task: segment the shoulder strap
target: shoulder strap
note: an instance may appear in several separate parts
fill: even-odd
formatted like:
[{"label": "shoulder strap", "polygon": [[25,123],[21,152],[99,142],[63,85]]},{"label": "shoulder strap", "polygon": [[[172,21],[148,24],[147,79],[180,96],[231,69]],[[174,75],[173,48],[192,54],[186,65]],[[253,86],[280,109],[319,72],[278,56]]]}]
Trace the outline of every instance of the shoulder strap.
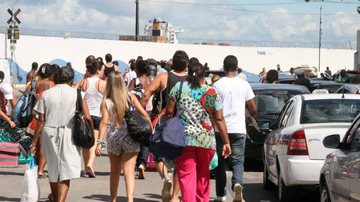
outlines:
[{"label": "shoulder strap", "polygon": [[80,85],[81,86],[79,86],[81,91],[86,91],[84,88],[84,83],[87,84],[87,78],[86,78],[84,79],[83,79]]},{"label": "shoulder strap", "polygon": [[177,99],[177,101],[180,101],[183,88],[183,85],[184,81],[181,81],[180,84],[179,91]]},{"label": "shoulder strap", "polygon": [[77,96],[76,107],[76,111],[81,112],[82,112],[82,102],[81,89],[77,89]]}]

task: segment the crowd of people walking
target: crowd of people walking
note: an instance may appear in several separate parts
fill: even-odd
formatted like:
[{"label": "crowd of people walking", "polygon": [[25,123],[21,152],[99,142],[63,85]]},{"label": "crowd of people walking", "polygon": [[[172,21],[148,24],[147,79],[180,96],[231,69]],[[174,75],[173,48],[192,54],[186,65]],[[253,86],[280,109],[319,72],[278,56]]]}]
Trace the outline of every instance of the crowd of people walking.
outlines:
[{"label": "crowd of people walking", "polygon": [[[144,60],[141,56],[130,60],[128,70],[123,74],[119,71],[119,67],[112,60],[111,54],[106,54],[104,63],[101,57],[89,56],[85,59],[86,71],[84,78],[75,84],[74,79],[74,70],[69,66],[60,67],[56,65],[43,64],[38,68],[37,63],[33,63],[31,71],[28,76],[28,92],[34,88],[38,98],[34,110],[35,116],[26,130],[33,135],[29,153],[37,155],[38,175],[42,178],[49,177],[51,192],[48,198],[52,201],[66,201],[71,179],[82,177],[96,178],[96,168],[93,164],[106,148],[109,155],[110,167],[109,185],[110,201],[116,201],[120,176],[120,172],[124,173],[127,201],[133,201],[135,190],[135,168],[139,171],[138,179],[146,179],[145,172],[150,146],[139,143],[129,135],[125,118],[129,110],[135,110],[154,127],[153,118],[163,114],[162,119],[170,119],[175,116],[179,117],[184,128],[185,147],[176,159],[168,159],[155,155],[156,168],[163,182],[161,193],[162,201],[177,202],[181,192],[181,200],[185,202],[208,202],[210,198],[210,164],[216,155],[218,158],[216,176],[216,201],[226,201],[227,194],[226,185],[226,166],[225,159],[229,158],[233,174],[231,184],[234,192],[233,201],[244,202],[242,192],[243,188],[244,156],[246,136],[245,109],[248,104],[252,116],[256,115],[256,106],[252,89],[246,80],[235,75],[239,68],[237,58],[231,54],[222,61],[226,77],[213,79],[214,84],[208,86],[205,81],[205,68],[196,57],[189,58],[187,52],[178,50],[168,63],[151,59]],[[78,90],[81,91],[83,119],[87,121],[95,140],[91,148],[79,148],[72,140],[74,124],[74,116],[78,99]],[[11,93],[5,94],[1,91],[2,106],[0,111],[1,125],[9,124],[12,133],[26,133],[23,129],[16,126],[4,108],[7,100],[15,106]],[[170,169],[168,160],[173,160],[175,167]],[[174,172],[172,180],[169,173],[173,168]],[[81,167],[81,155],[84,163],[83,171]],[[0,89],[7,87],[0,82]],[[47,163],[47,175],[43,172]],[[0,81],[4,79],[0,71]]]}]

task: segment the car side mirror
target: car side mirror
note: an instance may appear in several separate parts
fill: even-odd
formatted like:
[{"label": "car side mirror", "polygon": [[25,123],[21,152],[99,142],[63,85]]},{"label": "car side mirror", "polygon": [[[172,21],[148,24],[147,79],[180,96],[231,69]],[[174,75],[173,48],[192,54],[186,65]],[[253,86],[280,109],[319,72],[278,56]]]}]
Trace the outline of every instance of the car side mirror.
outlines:
[{"label": "car side mirror", "polygon": [[330,135],[324,138],[323,143],[323,144],[326,148],[335,149],[339,148],[340,142],[340,135],[336,134],[332,134],[334,135]]}]

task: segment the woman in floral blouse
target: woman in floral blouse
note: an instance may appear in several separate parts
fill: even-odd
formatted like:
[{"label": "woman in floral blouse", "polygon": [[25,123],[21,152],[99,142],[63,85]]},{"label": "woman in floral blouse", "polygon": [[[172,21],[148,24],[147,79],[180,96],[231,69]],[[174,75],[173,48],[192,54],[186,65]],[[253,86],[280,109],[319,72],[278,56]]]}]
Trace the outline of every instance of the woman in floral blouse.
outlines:
[{"label": "woman in floral blouse", "polygon": [[176,168],[180,184],[182,199],[184,202],[203,201],[209,201],[210,193],[210,173],[209,166],[215,152],[216,146],[215,142],[214,125],[218,127],[224,143],[223,150],[223,155],[226,159],[231,153],[231,150],[222,111],[223,106],[215,90],[205,84],[205,70],[202,64],[197,63],[189,65],[187,81],[182,83],[178,82],[169,94],[170,98],[167,107],[166,113],[170,117],[174,114],[175,104],[178,113],[184,125],[185,140],[186,146],[181,155],[176,160]]}]

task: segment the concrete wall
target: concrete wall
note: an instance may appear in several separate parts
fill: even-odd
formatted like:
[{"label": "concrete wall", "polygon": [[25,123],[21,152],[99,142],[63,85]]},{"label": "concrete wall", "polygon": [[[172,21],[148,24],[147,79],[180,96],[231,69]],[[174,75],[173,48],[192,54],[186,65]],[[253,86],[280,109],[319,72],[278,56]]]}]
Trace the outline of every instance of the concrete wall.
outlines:
[{"label": "concrete wall", "polygon": [[[112,53],[114,60],[120,60],[126,63],[132,58],[136,58],[139,54],[145,58],[165,59],[166,60],[170,59],[176,50],[184,50],[188,53],[190,57],[197,57],[203,63],[207,62],[212,70],[221,68],[224,57],[230,54],[237,56],[240,65],[244,70],[258,74],[263,66],[268,69],[275,68],[278,63],[284,72],[290,68],[302,65],[306,65],[318,67],[318,49],[306,48],[272,48],[250,47],[217,46],[203,45],[171,44],[166,44],[147,42],[138,42],[120,41],[85,39],[45,37],[27,36],[21,36],[17,43],[15,55],[17,64],[26,71],[30,70],[32,61],[40,63],[49,62],[55,59],[60,59],[71,62],[73,66],[80,72],[85,72],[84,61],[89,54],[104,57],[106,53]],[[326,49],[321,49],[321,72],[323,72],[328,65],[333,72],[341,68],[354,69],[354,50]],[[0,39],[2,46],[0,49],[0,57],[5,58],[5,42],[4,34],[0,34]],[[10,57],[9,44],[7,57]]]}]

